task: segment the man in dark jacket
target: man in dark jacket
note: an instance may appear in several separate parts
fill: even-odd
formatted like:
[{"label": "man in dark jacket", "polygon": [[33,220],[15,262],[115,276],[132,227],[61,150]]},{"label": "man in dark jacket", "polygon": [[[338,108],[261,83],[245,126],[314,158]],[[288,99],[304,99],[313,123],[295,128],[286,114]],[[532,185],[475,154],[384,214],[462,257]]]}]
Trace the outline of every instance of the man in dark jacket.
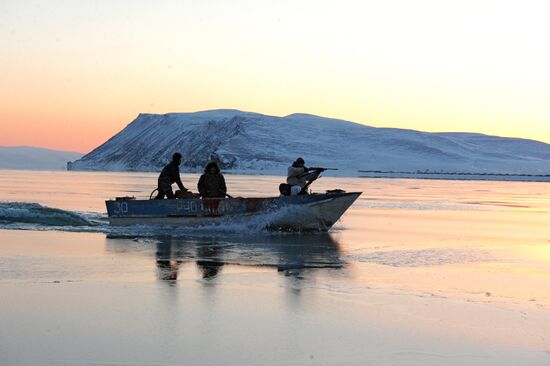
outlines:
[{"label": "man in dark jacket", "polygon": [[223,176],[220,172],[219,166],[216,162],[212,161],[207,164],[204,171],[206,171],[201,176],[198,183],[198,188],[201,198],[224,198],[227,194],[227,190],[225,180]]},{"label": "man in dark jacket", "polygon": [[155,199],[163,199],[165,196],[169,199],[176,198],[172,190],[172,184],[176,183],[181,191],[188,191],[183,185],[180,176],[179,167],[181,163],[182,155],[179,153],[174,153],[171,162],[163,168],[158,179],[158,194]]}]

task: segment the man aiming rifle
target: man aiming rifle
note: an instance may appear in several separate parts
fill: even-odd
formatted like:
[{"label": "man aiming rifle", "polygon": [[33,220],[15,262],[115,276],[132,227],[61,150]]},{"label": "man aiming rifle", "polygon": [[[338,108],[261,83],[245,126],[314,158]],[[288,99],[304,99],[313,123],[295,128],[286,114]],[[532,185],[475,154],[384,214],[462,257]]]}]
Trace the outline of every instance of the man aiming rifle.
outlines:
[{"label": "man aiming rifle", "polygon": [[293,163],[288,169],[287,180],[287,185],[290,186],[290,190],[289,195],[295,195],[308,194],[307,189],[311,183],[316,180],[323,171],[328,170],[336,170],[338,169],[330,168],[313,167],[309,168],[305,167],[305,162],[303,158],[297,158]]}]

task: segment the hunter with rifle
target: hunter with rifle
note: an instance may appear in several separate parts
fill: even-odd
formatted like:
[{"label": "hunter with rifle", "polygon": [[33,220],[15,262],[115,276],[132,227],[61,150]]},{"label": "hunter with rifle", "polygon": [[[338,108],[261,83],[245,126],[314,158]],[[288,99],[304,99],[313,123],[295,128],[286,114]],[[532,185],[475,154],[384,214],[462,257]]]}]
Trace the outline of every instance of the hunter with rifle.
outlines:
[{"label": "hunter with rifle", "polygon": [[310,184],[317,179],[322,172],[326,170],[336,170],[338,169],[331,168],[311,167],[309,168],[305,167],[305,160],[299,156],[288,169],[287,180],[287,184],[279,186],[282,195],[299,195],[308,194],[307,190]]},{"label": "hunter with rifle", "polygon": [[[206,165],[205,172],[200,178],[198,184],[199,194],[193,193],[185,188],[180,180],[179,168],[182,158],[181,153],[175,153],[172,158],[172,162],[163,169],[158,180],[158,188],[151,193],[150,198],[153,198],[154,192],[159,191],[155,199],[162,199],[166,196],[168,199],[179,198],[183,199],[192,198],[232,198],[227,192],[225,180],[220,171],[219,165],[213,160]],[[304,159],[299,156],[288,169],[287,182],[280,184],[279,188],[281,195],[286,196],[303,195],[307,195],[309,186],[319,177],[321,173],[327,170],[339,170],[334,168],[312,167],[306,167]],[[177,183],[180,189],[174,194],[171,187],[173,183]]]}]

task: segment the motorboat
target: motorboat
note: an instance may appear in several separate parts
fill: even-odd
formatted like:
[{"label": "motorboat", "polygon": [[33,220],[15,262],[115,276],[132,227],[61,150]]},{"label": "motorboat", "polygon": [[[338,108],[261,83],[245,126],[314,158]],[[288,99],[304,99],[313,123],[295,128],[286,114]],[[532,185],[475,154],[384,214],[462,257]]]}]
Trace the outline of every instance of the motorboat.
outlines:
[{"label": "motorboat", "polygon": [[184,226],[213,225],[254,220],[269,230],[296,231],[328,231],[340,218],[362,193],[360,192],[347,192],[340,190],[331,190],[324,193],[315,193],[302,195],[255,198],[198,198],[176,199],[136,199],[132,197],[120,197],[106,201],[107,211],[110,224],[114,226],[143,225],[163,225]]}]

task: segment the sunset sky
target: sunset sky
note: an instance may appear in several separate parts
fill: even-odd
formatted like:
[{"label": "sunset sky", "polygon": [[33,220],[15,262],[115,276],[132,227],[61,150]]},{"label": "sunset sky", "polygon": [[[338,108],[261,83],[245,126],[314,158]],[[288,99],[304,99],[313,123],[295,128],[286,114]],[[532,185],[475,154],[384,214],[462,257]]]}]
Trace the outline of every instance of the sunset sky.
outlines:
[{"label": "sunset sky", "polygon": [[429,131],[464,131],[530,138],[550,142],[550,1],[406,1],[258,1],[48,1],[0,0],[0,145],[26,145],[87,152],[120,130],[142,112],[161,113],[230,108],[281,116],[297,112],[340,118],[375,126],[407,128]]}]

